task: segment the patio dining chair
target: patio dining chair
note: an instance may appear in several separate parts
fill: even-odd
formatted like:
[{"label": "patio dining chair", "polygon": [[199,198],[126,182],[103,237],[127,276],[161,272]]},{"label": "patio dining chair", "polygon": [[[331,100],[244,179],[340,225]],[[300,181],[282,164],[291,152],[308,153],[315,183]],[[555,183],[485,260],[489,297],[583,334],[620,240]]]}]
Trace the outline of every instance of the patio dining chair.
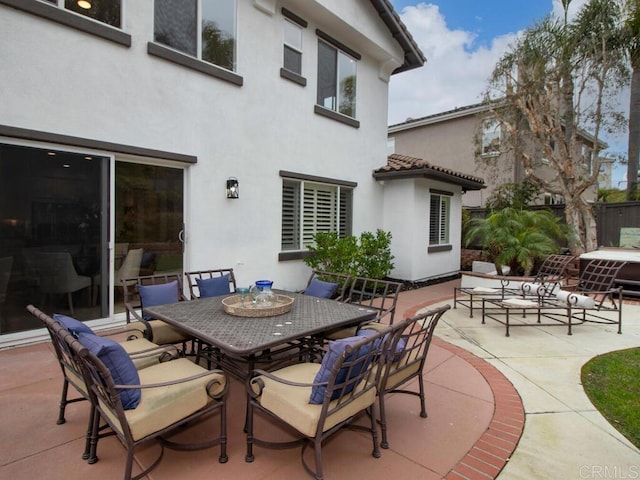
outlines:
[{"label": "patio dining chair", "polygon": [[190,336],[161,320],[152,318],[145,312],[145,308],[187,300],[182,291],[181,275],[177,274],[158,274],[126,278],[121,279],[124,296],[124,302],[126,310],[126,320],[128,330],[139,330],[145,338],[157,344],[182,344],[183,350],[186,354],[186,344],[192,340]]},{"label": "patio dining chair", "polygon": [[185,272],[191,300],[203,297],[208,297],[234,293],[236,289],[236,280],[233,268],[223,268],[221,269],[201,270],[197,271]]},{"label": "patio dining chair", "polygon": [[313,270],[308,280],[306,287],[301,293],[321,298],[329,298],[338,301],[345,301],[353,278],[351,275],[345,274],[335,273],[317,270]]},{"label": "patio dining chair", "polygon": [[[245,461],[254,462],[253,446],[281,449],[301,446],[302,464],[307,473],[319,480],[323,478],[323,442],[344,427],[367,431],[371,436],[373,447],[372,455],[376,458],[380,457],[376,421],[376,392],[381,370],[378,366],[388,330],[371,335],[329,342],[329,349],[321,363],[303,362],[270,372],[254,370],[247,382],[247,450]],[[285,442],[267,441],[254,435],[254,417],[257,411],[291,428],[297,433],[297,440]],[[366,426],[353,424],[354,420],[369,410],[371,422]],[[308,446],[313,446],[315,466],[311,468],[305,459],[305,451]]]},{"label": "patio dining chair", "polygon": [[[396,308],[399,295],[402,289],[402,284],[398,282],[362,277],[355,277],[352,282],[347,299],[347,303],[357,304],[378,311],[378,316],[371,323],[371,328],[385,329],[388,325],[393,325]],[[342,328],[326,334],[326,338],[335,340],[336,339],[351,337],[356,335],[357,331],[362,325],[352,326],[353,327]],[[377,325],[382,318],[388,319],[389,323]]]},{"label": "patio dining chair", "polygon": [[[379,384],[378,393],[381,431],[382,435],[381,448],[389,448],[387,432],[386,403],[386,398],[389,394],[400,393],[413,395],[419,397],[420,403],[420,416],[426,419],[427,415],[425,403],[425,388],[423,376],[424,367],[431,343],[434,331],[442,315],[452,307],[448,304],[429,310],[391,326],[390,338],[383,356],[384,365]],[[418,391],[408,389],[407,384],[417,377]],[[367,325],[362,328],[367,329]]]},{"label": "patio dining chair", "polygon": [[[30,305],[26,308],[32,315],[40,320],[49,333],[55,354],[62,372],[63,382],[57,424],[60,425],[66,423],[65,414],[67,405],[89,399],[89,392],[79,364],[71,354],[63,337],[68,333],[76,336],[81,332],[93,334],[92,330],[85,324],[65,315],[55,315],[51,317],[34,306]],[[164,346],[159,346],[143,338],[133,338],[118,343],[129,356],[137,369],[141,369],[159,363],[161,359],[175,356],[176,352],[175,348]],[[92,419],[90,414],[83,458],[88,460]],[[80,397],[69,399],[69,384],[79,393]]]},{"label": "patio dining chair", "polygon": [[[80,333],[77,339],[69,333],[63,337],[71,354],[81,366],[92,406],[92,425],[88,463],[92,464],[98,461],[97,451],[101,438],[116,435],[127,450],[124,476],[125,480],[136,480],[147,476],[159,463],[163,456],[165,447],[180,450],[193,450],[220,446],[219,463],[225,463],[228,459],[226,448],[226,396],[228,384],[225,374],[219,370],[209,371],[185,358],[180,358],[150,366],[138,371],[123,350],[106,348],[96,335]],[[195,443],[175,442],[169,438],[176,432],[184,432],[189,424],[217,418],[219,422],[218,432],[206,440]],[[132,477],[134,454],[137,447],[155,440],[160,444],[159,455],[142,472]]]}]

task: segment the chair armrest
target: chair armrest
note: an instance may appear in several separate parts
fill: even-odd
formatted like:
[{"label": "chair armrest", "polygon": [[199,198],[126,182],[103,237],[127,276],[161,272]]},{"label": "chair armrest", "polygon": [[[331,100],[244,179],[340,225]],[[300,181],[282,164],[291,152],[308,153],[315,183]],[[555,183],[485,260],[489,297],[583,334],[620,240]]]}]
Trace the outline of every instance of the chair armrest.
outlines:
[{"label": "chair armrest", "polygon": [[[137,389],[159,388],[186,383],[208,376],[215,375],[217,376],[207,383],[206,387],[208,395],[212,398],[219,399],[225,396],[228,386],[228,382],[225,373],[221,370],[207,370],[195,375],[170,381],[148,384],[139,384],[123,385],[117,384],[113,386],[118,390]],[[214,394],[212,392],[214,386],[223,386],[223,388],[221,392]],[[222,375],[223,381],[218,377]]]},{"label": "chair armrest", "polygon": [[276,382],[291,386],[305,388],[317,386],[327,386],[328,382],[311,383],[303,382],[296,382],[284,379],[264,370],[257,369],[252,372],[251,377],[247,380],[246,385],[248,394],[253,398],[256,398],[260,396],[264,387],[264,383],[261,377],[265,377]]},{"label": "chair armrest", "polygon": [[130,303],[126,301],[125,307],[130,316],[128,316],[127,321],[128,324],[132,323],[130,317],[132,315],[136,322],[140,322],[146,327],[143,333],[145,338],[149,338],[149,334],[146,333],[152,331],[151,326],[148,321],[143,318],[136,310],[134,306]]}]

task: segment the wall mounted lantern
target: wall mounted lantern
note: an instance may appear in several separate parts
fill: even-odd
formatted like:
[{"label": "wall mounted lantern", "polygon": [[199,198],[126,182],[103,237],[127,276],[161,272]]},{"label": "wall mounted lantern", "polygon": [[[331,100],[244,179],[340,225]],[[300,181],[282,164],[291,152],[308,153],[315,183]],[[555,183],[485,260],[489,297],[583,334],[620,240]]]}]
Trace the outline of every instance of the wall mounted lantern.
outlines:
[{"label": "wall mounted lantern", "polygon": [[80,8],[87,9],[91,9],[92,7],[92,5],[90,1],[86,0],[78,0],[77,3],[77,4]]},{"label": "wall mounted lantern", "polygon": [[226,180],[226,192],[227,198],[231,198],[235,199],[239,198],[239,183],[236,177],[230,177],[230,178]]}]

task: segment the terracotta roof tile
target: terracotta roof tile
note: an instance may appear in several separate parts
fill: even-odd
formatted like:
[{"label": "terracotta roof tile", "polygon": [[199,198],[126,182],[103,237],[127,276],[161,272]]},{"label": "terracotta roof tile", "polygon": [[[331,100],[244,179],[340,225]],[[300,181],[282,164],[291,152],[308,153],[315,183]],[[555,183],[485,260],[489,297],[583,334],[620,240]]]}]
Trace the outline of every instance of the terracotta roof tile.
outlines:
[{"label": "terracotta roof tile", "polygon": [[484,181],[482,178],[459,172],[432,164],[424,159],[398,154],[393,154],[388,156],[387,163],[385,166],[374,170],[374,174],[388,172],[404,172],[419,171],[424,172],[425,170],[444,174],[448,176],[455,177],[466,181],[475,183],[484,186]]}]

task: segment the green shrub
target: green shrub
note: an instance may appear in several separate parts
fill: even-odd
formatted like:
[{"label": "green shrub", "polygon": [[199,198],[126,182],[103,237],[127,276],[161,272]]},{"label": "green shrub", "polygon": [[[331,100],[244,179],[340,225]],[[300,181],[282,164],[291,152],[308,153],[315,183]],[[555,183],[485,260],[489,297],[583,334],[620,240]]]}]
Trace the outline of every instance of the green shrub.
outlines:
[{"label": "green shrub", "polygon": [[371,278],[384,278],[390,273],[394,266],[390,248],[392,234],[378,229],[375,234],[368,232],[363,232],[359,238],[352,236],[338,238],[337,232],[318,232],[314,238],[315,245],[307,247],[313,255],[305,259],[305,262],[311,269]]}]

